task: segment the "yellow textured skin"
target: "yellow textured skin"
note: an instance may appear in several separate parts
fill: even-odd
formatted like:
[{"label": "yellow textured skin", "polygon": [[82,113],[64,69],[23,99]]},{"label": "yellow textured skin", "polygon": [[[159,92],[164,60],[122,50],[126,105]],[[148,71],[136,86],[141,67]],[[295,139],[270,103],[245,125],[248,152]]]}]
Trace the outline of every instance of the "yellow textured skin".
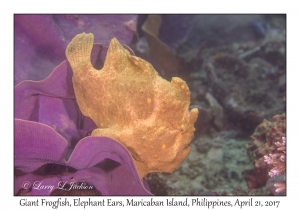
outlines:
[{"label": "yellow textured skin", "polygon": [[66,56],[73,70],[73,84],[77,101],[83,114],[93,119],[98,128],[93,131],[91,135],[98,136],[106,136],[117,140],[123,144],[130,152],[133,157],[141,179],[150,172],[171,172],[182,163],[189,153],[190,149],[189,143],[191,142],[195,130],[194,125],[198,115],[198,109],[195,108],[189,111],[190,99],[190,91],[185,81],[174,76],[170,82],[160,77],[151,64],[144,60],[132,55],[125,49],[121,45],[116,38],[111,40],[105,61],[104,67],[100,70],[95,70],[91,63],[90,58],[94,38],[92,34],[87,34],[83,33],[74,37],[66,50]]}]

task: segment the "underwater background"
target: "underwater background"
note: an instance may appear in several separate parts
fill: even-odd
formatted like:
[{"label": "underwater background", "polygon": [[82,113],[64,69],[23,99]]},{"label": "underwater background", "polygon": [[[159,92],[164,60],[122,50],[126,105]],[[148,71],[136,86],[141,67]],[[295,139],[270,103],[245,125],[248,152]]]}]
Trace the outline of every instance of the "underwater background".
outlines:
[{"label": "underwater background", "polygon": [[[195,137],[191,144],[192,149],[190,154],[180,167],[171,174],[157,174],[149,175],[149,180],[155,180],[161,184],[151,186],[158,190],[157,194],[180,195],[270,195],[286,194],[285,192],[277,193],[273,183],[284,181],[283,173],[275,179],[268,174],[272,167],[264,161],[264,156],[276,152],[275,142],[280,141],[286,132],[285,118],[286,106],[286,15],[255,15],[161,15],[139,16],[138,27],[139,39],[131,45],[138,55],[150,61],[165,79],[177,75],[186,81],[191,91],[191,108],[197,107],[199,111],[199,116],[195,124]],[[159,32],[155,38],[159,44],[152,40],[151,24],[160,24]],[[166,45],[174,56],[160,50],[161,45]],[[261,124],[265,118],[268,122]]]}]

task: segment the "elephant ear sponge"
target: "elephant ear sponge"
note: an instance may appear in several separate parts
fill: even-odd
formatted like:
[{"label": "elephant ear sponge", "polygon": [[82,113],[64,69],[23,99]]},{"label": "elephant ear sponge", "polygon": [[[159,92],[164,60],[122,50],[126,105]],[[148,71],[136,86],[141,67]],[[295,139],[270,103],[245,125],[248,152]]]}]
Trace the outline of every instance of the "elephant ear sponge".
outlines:
[{"label": "elephant ear sponge", "polygon": [[195,132],[194,124],[198,116],[198,109],[195,108],[189,111],[190,99],[190,92],[186,82],[177,77],[173,77],[170,82],[160,77],[151,64],[144,60],[132,55],[120,44],[115,37],[111,40],[105,61],[104,66],[101,70],[96,70],[92,65],[90,59],[94,39],[93,34],[87,34],[83,33],[75,36],[66,49],[66,55],[73,71],[73,78],[72,78],[76,99],[83,114],[93,119],[98,128],[93,131],[91,135],[98,136],[106,136],[114,139],[120,142],[128,149],[132,156],[136,165],[140,178],[142,178],[150,172],[171,172],[180,165],[189,153],[190,148],[189,144],[193,138],[194,130]]}]

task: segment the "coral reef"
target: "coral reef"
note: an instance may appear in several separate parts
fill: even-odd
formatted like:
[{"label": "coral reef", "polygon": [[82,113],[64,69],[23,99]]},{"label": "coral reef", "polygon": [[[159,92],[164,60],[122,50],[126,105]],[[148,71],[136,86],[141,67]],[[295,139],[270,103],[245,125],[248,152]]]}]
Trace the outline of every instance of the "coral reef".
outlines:
[{"label": "coral reef", "polygon": [[[275,115],[271,122],[265,119],[263,121],[255,130],[255,131],[251,137],[247,150],[248,155],[251,161],[254,165],[253,169],[245,171],[245,176],[249,189],[260,188],[265,186],[271,175],[279,175],[272,173],[272,165],[269,165],[265,160],[265,156],[269,156],[271,154],[277,154],[270,159],[267,159],[274,163],[270,160],[277,157],[278,153],[279,153],[278,148],[282,149],[284,143],[281,138],[286,136],[286,120],[285,114],[280,115]],[[281,170],[286,170],[282,168]]]},{"label": "coral reef", "polygon": [[266,162],[269,164],[273,165],[273,167],[269,172],[269,176],[271,177],[268,182],[267,184],[267,188],[271,193],[276,195],[277,194],[285,195],[286,191],[286,183],[285,179],[286,173],[286,138],[282,136],[281,141],[275,142],[276,148],[277,146],[277,151],[273,152],[268,155],[264,156]]},{"label": "coral reef", "polygon": [[175,77],[169,82],[160,77],[153,67],[147,62],[135,56],[130,55],[128,51],[124,49],[116,39],[112,39],[108,50],[103,69],[99,71],[94,68],[90,61],[91,52],[93,44],[93,35],[83,33],[74,37],[66,50],[66,55],[73,71],[73,84],[75,93],[80,109],[85,116],[89,116],[96,124],[99,127],[93,131],[92,135],[97,136],[107,136],[117,140],[127,147],[133,157],[141,178],[150,172],[172,172],[186,158],[190,151],[189,143],[191,142],[195,130],[194,125],[198,115],[198,111],[196,107],[189,111],[190,99],[190,92],[188,87],[182,79]]}]

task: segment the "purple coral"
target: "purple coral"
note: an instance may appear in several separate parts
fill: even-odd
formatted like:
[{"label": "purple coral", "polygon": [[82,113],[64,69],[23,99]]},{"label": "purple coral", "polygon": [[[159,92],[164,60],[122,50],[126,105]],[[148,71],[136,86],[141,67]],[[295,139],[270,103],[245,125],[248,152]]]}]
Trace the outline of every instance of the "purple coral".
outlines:
[{"label": "purple coral", "polygon": [[[266,186],[267,182],[269,186],[271,182],[275,180],[275,176],[270,178],[270,173],[269,173],[273,166],[269,164],[265,161],[265,156],[269,156],[269,154],[278,154],[278,148],[282,149],[285,148],[277,143],[283,144],[282,139],[283,136],[286,136],[286,119],[285,114],[280,115],[275,115],[272,119],[272,121],[264,120],[262,122],[255,130],[255,131],[251,137],[247,150],[248,155],[254,166],[254,169],[244,171],[245,178],[250,189],[257,189]],[[276,179],[283,179],[284,177],[280,176],[276,176]],[[275,174],[278,172],[274,171],[271,174]],[[269,190],[272,192],[274,190]]]},{"label": "purple coral", "polygon": [[126,22],[137,18],[137,15],[132,15],[128,14],[124,15],[85,15],[83,14],[75,15],[70,14],[66,15],[40,15],[16,14],[14,17],[14,58],[15,62],[14,67],[14,83],[17,84],[24,80],[40,80],[45,78],[50,74],[54,67],[66,59],[65,54],[66,47],[75,35],[84,32],[95,34],[95,42],[108,46],[110,40],[115,37],[123,44],[129,44],[134,33],[123,24]]},{"label": "purple coral", "polygon": [[[15,146],[14,165],[19,174],[15,176],[15,195],[23,194],[38,195],[49,195],[55,190],[70,191],[70,186],[66,187],[65,185],[88,186],[93,189],[94,188],[103,195],[151,195],[140,180],[132,158],[127,149],[121,144],[115,140],[105,137],[101,137],[89,136],[82,139],[77,145],[69,158],[67,154],[68,150],[68,142],[52,128],[44,124],[20,119],[15,119]],[[41,167],[51,163],[52,169],[63,165],[63,170],[56,171],[55,173],[51,173]],[[108,168],[103,166],[107,158],[115,162],[108,162],[111,166]],[[29,190],[25,193],[24,194],[24,190]],[[42,182],[44,187],[40,186]]]},{"label": "purple coral", "polygon": [[[270,177],[274,177],[275,178],[279,176],[284,175],[285,177],[286,171],[286,138],[284,137],[282,137],[280,141],[275,142],[275,145],[277,148],[278,149],[274,152],[264,156],[265,162],[269,163],[267,164],[273,165],[273,168],[268,173]],[[285,181],[274,182],[275,192],[277,193],[281,193],[285,191],[286,189],[286,185]]]}]

